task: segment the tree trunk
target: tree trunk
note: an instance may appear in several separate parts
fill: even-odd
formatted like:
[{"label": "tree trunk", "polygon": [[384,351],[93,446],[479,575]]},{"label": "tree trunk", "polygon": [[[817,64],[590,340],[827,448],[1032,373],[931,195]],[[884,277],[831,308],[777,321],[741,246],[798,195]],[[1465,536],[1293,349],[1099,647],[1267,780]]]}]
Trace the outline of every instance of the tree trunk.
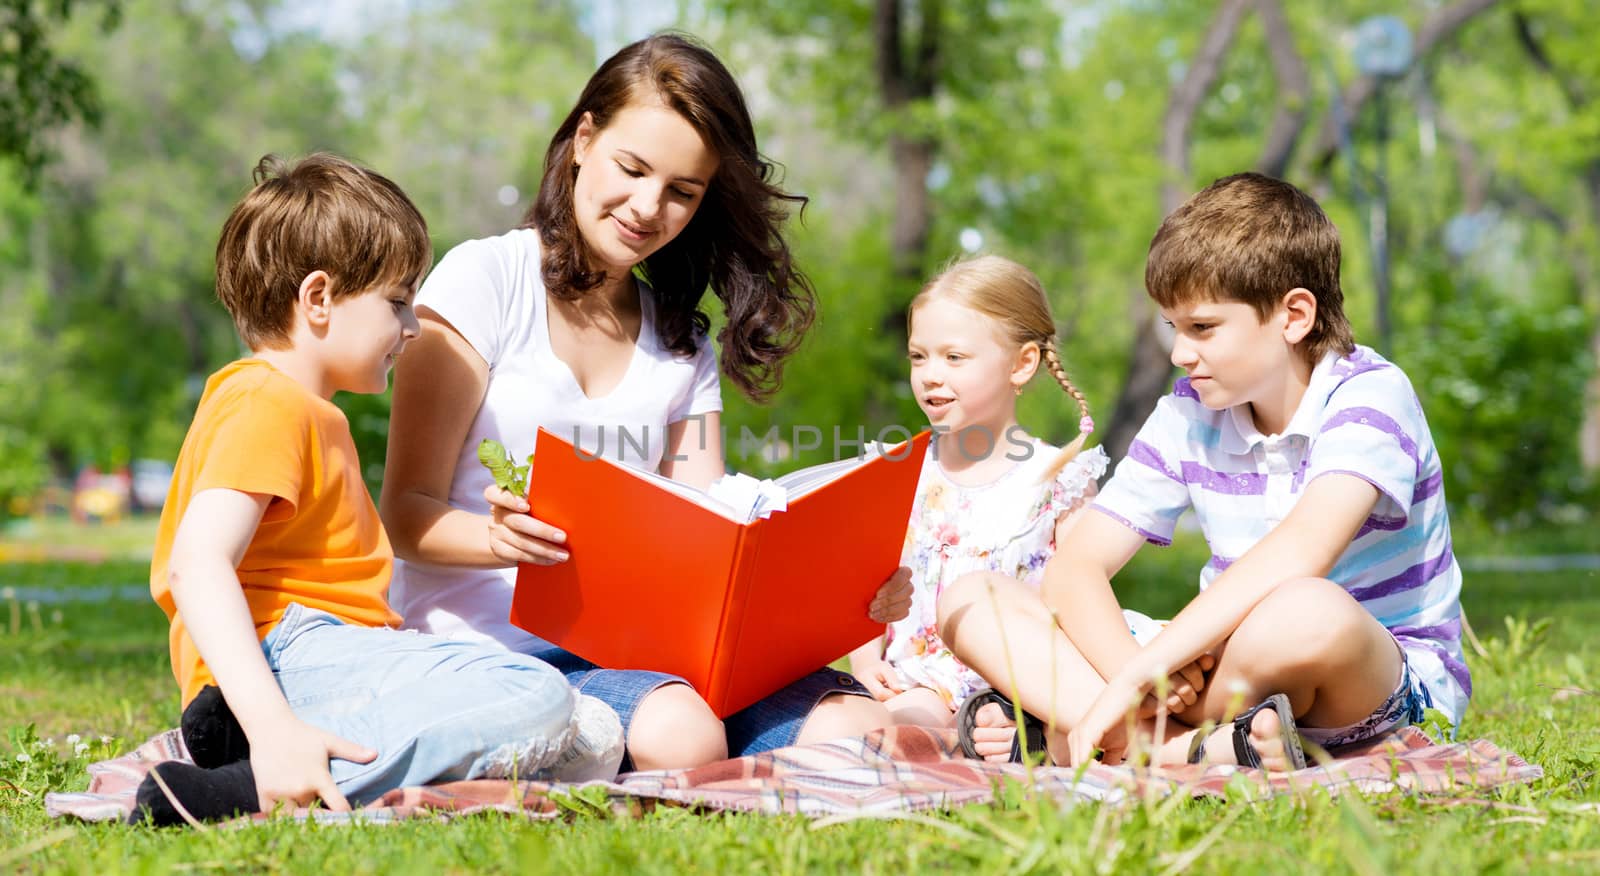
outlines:
[{"label": "tree trunk", "polygon": [[1261,156],[1256,163],[1256,171],[1274,177],[1283,177],[1306,122],[1310,93],[1309,77],[1304,63],[1295,46],[1292,32],[1289,28],[1278,0],[1257,0],[1257,11],[1261,18],[1277,83],[1277,103]]},{"label": "tree trunk", "polygon": [[[1160,193],[1163,215],[1169,214],[1183,202],[1189,187],[1189,145],[1192,121],[1202,101],[1212,87],[1242,19],[1252,0],[1226,0],[1220,5],[1183,80],[1174,87],[1162,125],[1163,137],[1161,153],[1165,167]],[[1128,358],[1128,370],[1103,439],[1104,446],[1114,459],[1121,459],[1141,425],[1168,386],[1171,367],[1167,345],[1157,328],[1153,304],[1144,293],[1136,293],[1129,312],[1137,325]]]},{"label": "tree trunk", "polygon": [[[878,77],[884,107],[891,113],[903,110],[916,101],[933,97],[940,51],[941,0],[915,0],[921,24],[915,44],[908,48],[902,12],[902,0],[877,0],[874,12],[874,32]],[[926,182],[934,160],[937,144],[929,137],[901,130],[890,135],[890,152],[895,171],[895,204],[892,212],[891,263],[896,284],[910,290],[919,283],[926,257],[933,212]],[[903,339],[905,332],[904,306],[909,302],[896,297],[881,322],[886,335]]]},{"label": "tree trunk", "polygon": [[915,283],[920,279],[928,246],[931,223],[931,206],[926,181],[933,164],[934,152],[933,144],[929,140],[908,138],[897,134],[891,137],[890,144],[892,159],[896,168],[896,198],[891,237],[892,264],[897,278]]}]

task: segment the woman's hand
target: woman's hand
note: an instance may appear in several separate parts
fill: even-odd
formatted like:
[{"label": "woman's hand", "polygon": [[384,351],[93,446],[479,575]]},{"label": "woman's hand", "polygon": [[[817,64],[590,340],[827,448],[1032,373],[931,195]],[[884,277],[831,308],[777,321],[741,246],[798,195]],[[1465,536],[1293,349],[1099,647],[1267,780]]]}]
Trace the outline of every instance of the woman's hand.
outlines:
[{"label": "woman's hand", "polygon": [[911,580],[911,570],[907,567],[902,566],[882,585],[875,595],[868,609],[869,618],[875,622],[887,624],[894,623],[908,616],[911,606],[913,590]]},{"label": "woman's hand", "polygon": [[491,507],[492,517],[489,527],[490,550],[495,557],[507,565],[530,563],[541,565],[553,565],[567,560],[570,554],[564,547],[567,535],[558,528],[528,515],[529,505],[523,498],[491,484],[483,493]]}]

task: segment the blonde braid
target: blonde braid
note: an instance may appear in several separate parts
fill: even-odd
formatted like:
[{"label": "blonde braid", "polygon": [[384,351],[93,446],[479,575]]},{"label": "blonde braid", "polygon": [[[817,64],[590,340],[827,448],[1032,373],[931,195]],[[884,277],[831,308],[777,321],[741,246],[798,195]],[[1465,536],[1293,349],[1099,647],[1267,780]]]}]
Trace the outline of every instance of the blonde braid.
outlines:
[{"label": "blonde braid", "polygon": [[1079,435],[1063,449],[1041,478],[1041,482],[1052,480],[1082,449],[1088,437],[1095,429],[1085,396],[1072,382],[1060,360],[1055,338],[1051,336],[1042,343],[1042,357],[1046,368],[1062,389],[1075,400],[1080,410]]}]

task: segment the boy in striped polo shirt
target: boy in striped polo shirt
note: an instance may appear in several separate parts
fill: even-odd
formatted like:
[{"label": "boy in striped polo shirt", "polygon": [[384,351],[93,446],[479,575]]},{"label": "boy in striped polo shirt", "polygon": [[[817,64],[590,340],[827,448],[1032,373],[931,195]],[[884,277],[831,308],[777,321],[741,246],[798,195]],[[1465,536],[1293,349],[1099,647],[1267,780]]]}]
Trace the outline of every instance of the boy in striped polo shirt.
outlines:
[{"label": "boy in striped polo shirt", "polygon": [[[1056,762],[1082,763],[1098,749],[1110,763],[1129,748],[1126,714],[1136,702],[1147,733],[1155,730],[1154,679],[1166,677],[1172,719],[1155,747],[1157,761],[1219,761],[1286,770],[1304,765],[1299,736],[1327,748],[1372,738],[1420,719],[1429,706],[1459,722],[1472,689],[1461,646],[1460,572],[1453,555],[1439,459],[1412,384],[1398,367],[1354,342],[1341,306],[1339,233],[1313,199],[1289,184],[1256,174],[1241,174],[1216,181],[1168,217],[1154,236],[1146,267],[1146,288],[1175,332],[1171,361],[1186,372],[1147,420],[1103,492],[1060,544],[1038,596],[993,577],[958,581],[941,605],[941,634],[961,658],[1050,724],[1046,740]],[[1201,592],[1142,650],[1119,614],[1109,581],[1145,542],[1169,545],[1177,518],[1192,508],[1213,555],[1200,574]],[[992,707],[971,710],[966,731],[980,752],[994,752],[1008,722]],[[1006,669],[1005,650],[1020,658],[1015,679]],[[1211,720],[1225,725],[1209,735],[1193,729]]]}]

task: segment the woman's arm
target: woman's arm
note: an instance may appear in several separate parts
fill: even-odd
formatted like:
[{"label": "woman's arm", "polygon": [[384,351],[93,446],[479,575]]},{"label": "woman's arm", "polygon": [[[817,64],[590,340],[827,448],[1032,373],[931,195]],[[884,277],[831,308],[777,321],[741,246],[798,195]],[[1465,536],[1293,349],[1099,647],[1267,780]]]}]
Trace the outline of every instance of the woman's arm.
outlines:
[{"label": "woman's arm", "polygon": [[520,562],[548,563],[565,559],[564,536],[556,529],[521,512],[528,508],[522,498],[496,491],[494,516],[476,514],[451,507],[448,503],[456,463],[486,392],[489,366],[471,344],[435,313],[424,307],[418,312],[422,333],[397,360],[384,483],[380,498],[380,513],[397,556],[409,560],[477,568],[504,567]]},{"label": "woman's arm", "polygon": [[668,425],[666,449],[659,469],[660,474],[703,490],[725,473],[725,466],[720,411],[709,411]]}]

